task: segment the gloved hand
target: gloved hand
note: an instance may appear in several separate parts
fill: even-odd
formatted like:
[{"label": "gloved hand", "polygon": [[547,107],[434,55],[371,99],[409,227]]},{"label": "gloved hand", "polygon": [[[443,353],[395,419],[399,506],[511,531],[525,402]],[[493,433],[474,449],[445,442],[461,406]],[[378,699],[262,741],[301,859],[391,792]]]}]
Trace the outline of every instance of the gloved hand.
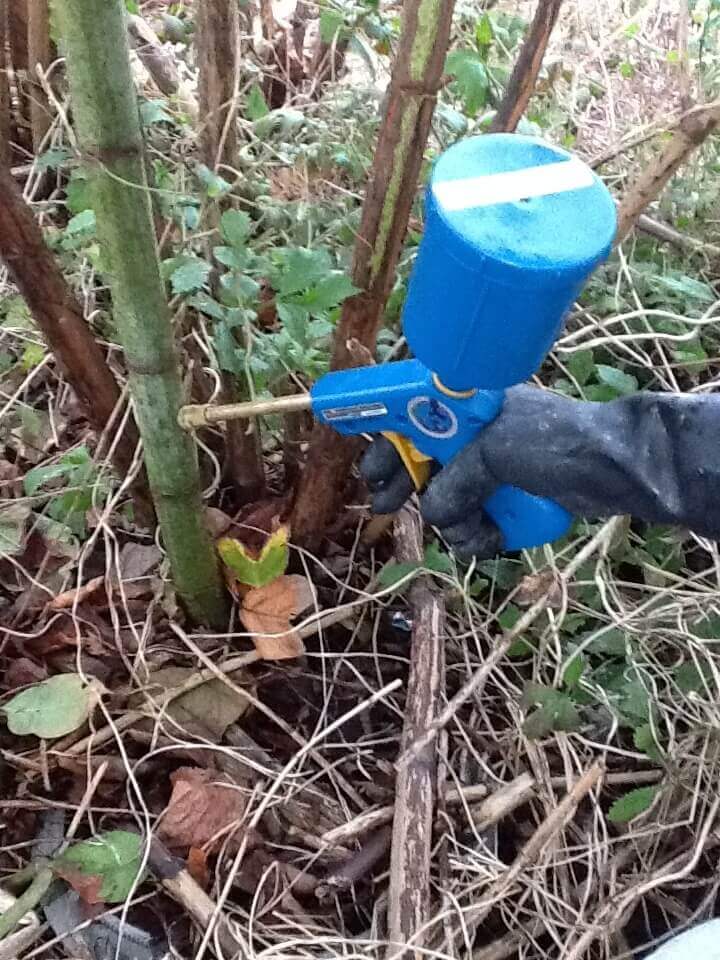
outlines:
[{"label": "gloved hand", "polygon": [[[575,401],[525,384],[508,390],[501,414],[432,479],[420,502],[423,518],[438,529],[460,558],[489,558],[503,549],[501,533],[482,510],[482,505],[500,484],[510,484],[558,502],[574,515],[592,520],[625,513],[648,522],[686,526],[701,535],[720,539],[720,397],[643,392],[605,403]],[[379,514],[397,511],[414,489],[395,449],[385,438],[378,438],[365,454],[360,467],[373,495],[373,510]]]}]

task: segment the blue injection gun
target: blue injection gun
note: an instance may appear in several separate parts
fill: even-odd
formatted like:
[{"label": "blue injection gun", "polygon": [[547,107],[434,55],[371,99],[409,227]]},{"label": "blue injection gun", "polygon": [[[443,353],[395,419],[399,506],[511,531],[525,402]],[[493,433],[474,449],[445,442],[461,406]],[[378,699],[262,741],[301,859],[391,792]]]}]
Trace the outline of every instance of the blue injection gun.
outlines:
[{"label": "blue injection gun", "polygon": [[[345,435],[382,433],[393,442],[418,490],[428,482],[431,460],[444,465],[496,417],[502,408],[505,389],[529,378],[538,369],[558,335],[566,315],[593,269],[608,256],[616,230],[615,204],[603,183],[582,160],[537,138],[513,134],[493,134],[465,139],[445,151],[434,165],[426,193],[425,228],[410,281],[402,318],[403,331],[415,359],[328,373],[316,382],[308,396],[244,404],[182,408],[179,421],[187,428],[228,419],[310,407],[317,418]],[[483,505],[502,533],[505,550],[536,547],[563,536],[573,519],[559,504],[504,484]]]}]

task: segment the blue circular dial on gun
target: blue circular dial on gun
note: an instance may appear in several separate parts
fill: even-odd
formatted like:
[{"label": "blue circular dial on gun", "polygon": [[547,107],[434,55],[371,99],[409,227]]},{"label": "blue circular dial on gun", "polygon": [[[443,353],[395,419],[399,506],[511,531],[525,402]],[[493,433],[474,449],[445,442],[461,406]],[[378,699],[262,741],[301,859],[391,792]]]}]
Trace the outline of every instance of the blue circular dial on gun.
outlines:
[{"label": "blue circular dial on gun", "polygon": [[[589,274],[609,254],[616,228],[615,204],[605,186],[587,165],[566,151],[534,138],[510,133],[469,138],[451,147],[435,163],[426,193],[425,228],[410,282],[402,319],[403,329],[415,360],[331,373],[320,379],[310,393],[317,418],[345,434],[385,432],[393,440],[418,487],[428,473],[421,463],[428,457],[445,464],[500,413],[505,389],[530,377],[540,366]],[[505,550],[537,546],[564,535],[572,517],[556,503],[507,485],[499,488],[483,506],[502,532]]]}]

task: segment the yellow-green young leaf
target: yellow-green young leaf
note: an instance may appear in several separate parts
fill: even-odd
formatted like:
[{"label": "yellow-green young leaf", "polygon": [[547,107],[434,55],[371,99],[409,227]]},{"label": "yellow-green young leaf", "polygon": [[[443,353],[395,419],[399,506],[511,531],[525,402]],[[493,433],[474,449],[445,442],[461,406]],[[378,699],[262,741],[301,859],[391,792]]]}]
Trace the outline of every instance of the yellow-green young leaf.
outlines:
[{"label": "yellow-green young leaf", "polygon": [[78,674],[60,674],[22,691],[5,704],[3,708],[9,730],[14,734],[20,736],[32,734],[45,739],[59,738],[75,730],[85,722],[97,700],[97,692],[92,685],[86,685]]},{"label": "yellow-green young leaf", "polygon": [[617,799],[611,806],[608,813],[608,819],[615,823],[626,823],[645,811],[650,807],[660,788],[656,786],[648,786],[634,789]]},{"label": "yellow-green young leaf", "polygon": [[271,582],[284,573],[287,567],[289,558],[288,541],[288,528],[281,527],[267,539],[258,557],[253,557],[241,542],[233,538],[222,538],[217,545],[218,551],[223,561],[239,582],[254,587],[261,587]]},{"label": "yellow-green young leaf", "polygon": [[73,845],[54,861],[54,865],[58,871],[62,875],[69,869],[88,877],[99,877],[102,882],[99,893],[102,900],[108,903],[119,903],[126,899],[138,879],[142,860],[142,840],[138,834],[127,831],[116,830],[102,834],[95,838]]}]

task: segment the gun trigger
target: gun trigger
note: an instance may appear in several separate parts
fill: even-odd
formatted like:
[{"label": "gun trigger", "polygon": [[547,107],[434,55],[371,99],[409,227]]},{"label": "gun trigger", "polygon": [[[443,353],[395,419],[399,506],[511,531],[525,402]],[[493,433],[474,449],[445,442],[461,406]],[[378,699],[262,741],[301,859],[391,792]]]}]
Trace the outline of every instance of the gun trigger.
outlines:
[{"label": "gun trigger", "polygon": [[430,465],[432,458],[419,451],[409,439],[396,432],[390,431],[383,431],[383,435],[391,442],[397,451],[418,492],[428,483],[430,475]]}]

